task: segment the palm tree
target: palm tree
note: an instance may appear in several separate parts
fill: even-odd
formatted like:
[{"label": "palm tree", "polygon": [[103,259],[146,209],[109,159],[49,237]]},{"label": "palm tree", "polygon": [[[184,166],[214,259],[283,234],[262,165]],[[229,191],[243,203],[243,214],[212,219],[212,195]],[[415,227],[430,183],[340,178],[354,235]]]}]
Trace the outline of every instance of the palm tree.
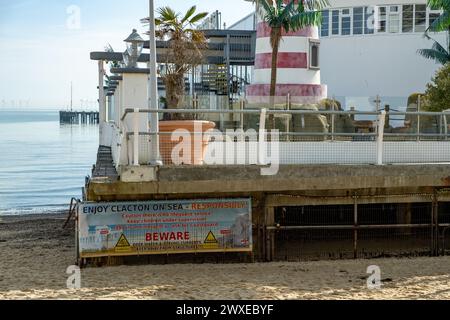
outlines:
[{"label": "palm tree", "polygon": [[[431,23],[429,27],[426,31],[424,36],[429,40],[433,41],[433,45],[431,49],[424,49],[418,50],[419,54],[426,58],[434,61],[443,65],[450,62],[450,0],[428,0],[428,5],[431,9],[436,10],[443,10],[443,13],[435,20]],[[429,36],[429,32],[443,32],[448,30],[447,46],[445,47],[437,41]]]},{"label": "palm tree", "polygon": [[450,29],[450,0],[428,0],[428,6],[433,10],[443,10],[443,14],[441,14],[439,18],[436,19],[429,27],[427,31],[440,32],[445,31],[449,31]]},{"label": "palm tree", "polygon": [[[120,63],[117,61],[111,61],[109,65],[110,68],[118,68],[120,67]],[[112,46],[108,43],[105,47],[104,49],[106,51],[104,52],[113,53],[115,52]]]},{"label": "palm tree", "polygon": [[[204,34],[195,28],[197,23],[203,19],[209,14],[206,12],[196,13],[196,6],[192,6],[184,15],[176,12],[171,8],[167,6],[157,9],[159,16],[155,20],[157,38],[168,43],[163,71],[161,75],[165,83],[167,108],[172,109],[183,107],[185,91],[185,75],[188,71],[201,63],[203,59],[202,50],[206,48],[207,42]],[[149,17],[141,21],[148,24]],[[174,117],[179,117],[182,115],[174,115]]]},{"label": "palm tree", "polygon": [[433,45],[431,49],[422,49],[418,50],[418,53],[424,57],[428,59],[433,60],[438,63],[444,65],[449,62],[450,62],[450,44],[447,49],[440,44],[439,42],[432,38],[426,33],[424,36],[429,40],[433,41]]},{"label": "palm tree", "polygon": [[281,0],[255,0],[256,3],[261,5],[264,10],[260,13],[263,19],[271,29],[270,39],[272,50],[271,75],[270,96],[270,106],[274,106],[276,91],[278,54],[280,45],[284,32],[296,31],[309,26],[319,26],[322,21],[322,14],[321,10],[325,7],[329,5],[328,0],[291,0],[286,4]]},{"label": "palm tree", "polygon": [[[321,11],[324,7],[329,6],[328,0],[290,0],[286,5],[284,0],[253,0],[265,10],[259,10],[259,13],[271,29],[270,40],[272,50],[271,73],[270,96],[270,107],[274,107],[275,103],[276,88],[277,82],[277,69],[279,48],[283,36],[283,32],[295,31],[310,26],[319,26],[322,21],[322,13]],[[269,129],[275,129],[275,119],[273,115],[269,115]]]}]

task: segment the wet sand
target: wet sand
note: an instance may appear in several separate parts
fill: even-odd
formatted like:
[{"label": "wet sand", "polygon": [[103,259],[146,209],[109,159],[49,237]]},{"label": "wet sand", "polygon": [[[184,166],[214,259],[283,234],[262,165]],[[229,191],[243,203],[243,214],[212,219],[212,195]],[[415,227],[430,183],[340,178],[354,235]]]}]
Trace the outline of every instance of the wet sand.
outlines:
[{"label": "wet sand", "polygon": [[[196,264],[158,265],[88,268],[81,271],[81,290],[69,290],[66,286],[67,275],[65,270],[75,262],[75,252],[73,227],[66,230],[61,229],[66,217],[62,215],[4,217],[0,219],[0,299],[197,299],[221,299],[230,300],[253,299],[450,299],[450,257],[327,261],[290,263],[246,264]],[[382,290],[368,290],[366,283],[366,270],[369,265],[376,265],[381,268],[383,283]]]}]

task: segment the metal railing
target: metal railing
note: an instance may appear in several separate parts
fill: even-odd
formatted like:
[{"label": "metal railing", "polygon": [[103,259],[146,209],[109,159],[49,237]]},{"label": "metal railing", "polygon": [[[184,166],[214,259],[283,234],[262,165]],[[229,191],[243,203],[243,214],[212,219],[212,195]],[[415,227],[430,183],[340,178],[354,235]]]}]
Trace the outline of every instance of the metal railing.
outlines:
[{"label": "metal railing", "polygon": [[[249,158],[249,153],[258,153],[258,160],[238,164],[257,164],[268,165],[267,161],[261,160],[261,149],[269,151],[275,147],[279,148],[279,164],[377,164],[450,162],[450,151],[448,118],[450,113],[418,112],[384,112],[312,110],[269,110],[265,109],[251,110],[241,108],[237,110],[202,110],[198,109],[168,110],[126,109],[121,119],[119,128],[124,135],[127,146],[128,162],[123,165],[144,165],[148,163],[148,155],[156,151],[151,149],[151,141],[158,137],[160,144],[159,153],[164,156],[165,165],[182,164],[208,165],[208,161],[181,162],[167,160],[177,144],[187,139],[199,140],[201,145],[216,147],[220,144],[235,143],[233,156],[239,158],[239,153],[245,153],[245,157]],[[173,132],[155,132],[148,125],[148,119],[156,114],[160,119],[178,115],[192,119],[215,122],[215,130],[205,131],[201,129],[197,131],[179,131],[174,137]],[[192,147],[191,152],[199,153],[202,159],[206,151],[197,145],[197,149]],[[403,123],[403,126],[391,126],[392,121]],[[121,160],[125,157],[114,157]]]}]

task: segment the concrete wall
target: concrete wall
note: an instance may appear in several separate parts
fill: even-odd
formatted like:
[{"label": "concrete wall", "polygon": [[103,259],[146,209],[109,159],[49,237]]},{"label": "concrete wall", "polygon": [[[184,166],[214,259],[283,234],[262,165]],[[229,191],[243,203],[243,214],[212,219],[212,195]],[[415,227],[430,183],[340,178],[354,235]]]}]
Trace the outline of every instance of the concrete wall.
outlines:
[{"label": "concrete wall", "polygon": [[[422,34],[399,34],[360,36],[340,36],[321,39],[321,54],[322,78],[328,84],[329,96],[355,97],[374,96],[378,94],[384,97],[405,97],[404,106],[406,107],[406,97],[415,92],[424,92],[426,85],[439,67],[435,62],[426,59],[417,54],[417,49],[430,48],[433,43],[423,38]],[[436,38],[444,43],[446,35],[440,34]]]},{"label": "concrete wall", "polygon": [[[90,182],[87,191],[89,201],[110,200],[145,200],[172,197],[179,199],[194,197],[241,196],[251,196],[259,194],[314,194],[322,197],[339,195],[344,196],[357,192],[361,194],[375,195],[392,194],[423,193],[433,188],[450,188],[450,165],[373,166],[317,165],[296,166],[290,165],[281,166],[278,174],[274,176],[261,176],[260,166],[232,166],[162,167],[157,169],[150,167],[142,166],[136,172],[136,167],[124,167],[119,174],[123,176],[135,177],[135,182],[128,183],[120,181],[112,183],[94,179]],[[144,180],[146,170],[157,170],[153,172],[154,181]],[[139,182],[139,177],[143,177]]]}]

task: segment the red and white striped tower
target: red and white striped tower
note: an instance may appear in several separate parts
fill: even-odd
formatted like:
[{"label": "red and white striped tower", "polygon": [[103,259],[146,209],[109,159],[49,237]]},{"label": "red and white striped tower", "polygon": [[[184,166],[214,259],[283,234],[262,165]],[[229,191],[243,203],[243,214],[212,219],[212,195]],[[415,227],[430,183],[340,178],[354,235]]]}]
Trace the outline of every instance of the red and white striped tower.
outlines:
[{"label": "red and white striped tower", "polygon": [[[319,34],[318,27],[309,27],[290,33],[283,32],[278,55],[278,64],[276,94],[275,103],[279,104],[286,103],[287,96],[290,95],[291,103],[304,104],[308,104],[315,103],[327,97],[327,86],[321,84],[320,69],[316,68],[310,68],[309,58],[311,40],[319,40]],[[254,75],[252,84],[247,87],[247,98],[250,103],[269,103],[271,76],[272,48],[270,42],[270,37],[271,29],[262,18],[263,7],[257,7],[257,29],[256,52]]]}]

